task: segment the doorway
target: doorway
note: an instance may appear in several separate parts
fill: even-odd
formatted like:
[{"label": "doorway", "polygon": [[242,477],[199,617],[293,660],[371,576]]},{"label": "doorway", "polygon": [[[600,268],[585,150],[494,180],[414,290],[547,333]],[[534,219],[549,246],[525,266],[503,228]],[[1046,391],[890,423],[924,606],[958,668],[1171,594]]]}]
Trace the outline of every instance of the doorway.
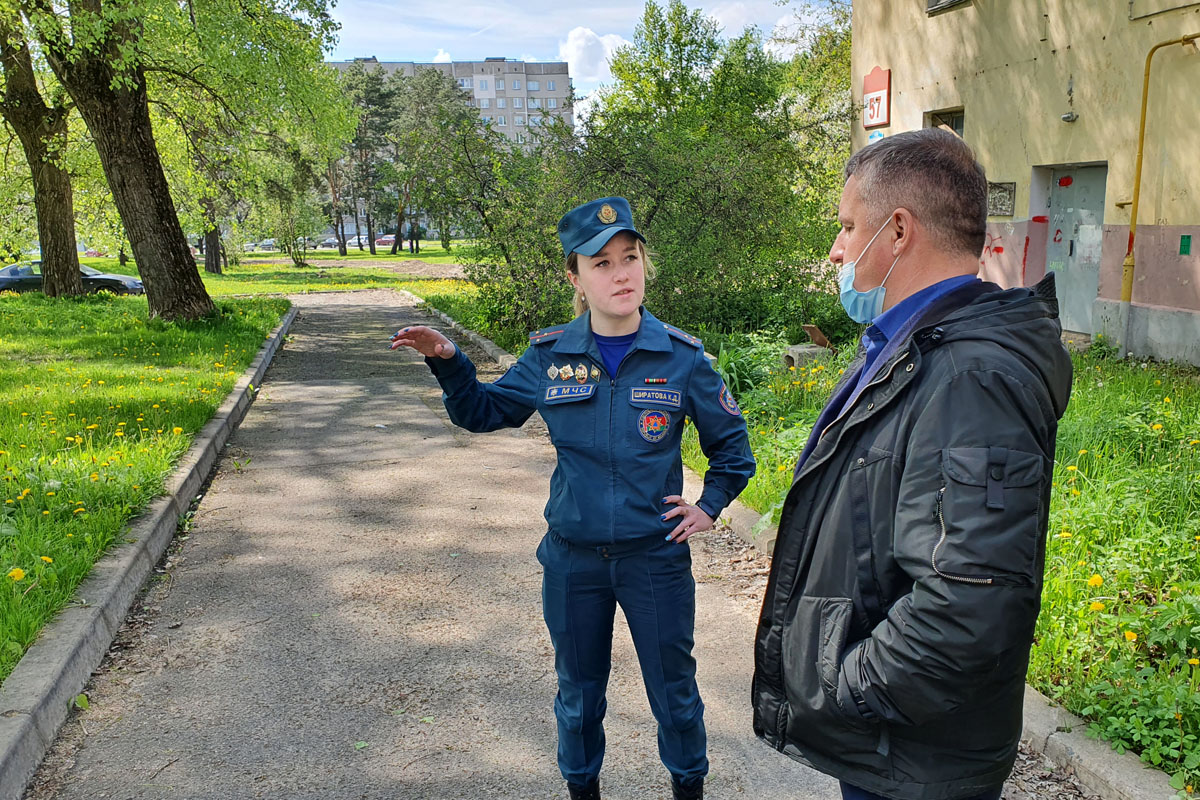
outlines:
[{"label": "doorway", "polygon": [[1046,270],[1055,272],[1061,322],[1064,330],[1087,334],[1093,334],[1092,307],[1098,293],[1107,166],[1057,167],[1052,169],[1048,202],[1049,223],[1046,250]]}]

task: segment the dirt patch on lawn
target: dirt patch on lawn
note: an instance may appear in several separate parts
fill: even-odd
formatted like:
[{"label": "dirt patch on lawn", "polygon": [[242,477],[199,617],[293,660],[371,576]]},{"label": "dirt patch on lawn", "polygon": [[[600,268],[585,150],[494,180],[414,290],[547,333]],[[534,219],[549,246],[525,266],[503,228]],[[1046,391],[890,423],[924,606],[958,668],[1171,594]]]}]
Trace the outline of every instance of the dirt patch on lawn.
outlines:
[{"label": "dirt patch on lawn", "polygon": [[[402,275],[410,275],[422,278],[462,279],[466,277],[463,265],[451,263],[430,263],[414,259],[399,261],[379,259],[348,260],[336,259],[310,261],[309,267],[324,270],[340,268],[371,268],[387,270]],[[246,264],[269,266],[292,266],[291,260],[287,258],[244,260]]]}]

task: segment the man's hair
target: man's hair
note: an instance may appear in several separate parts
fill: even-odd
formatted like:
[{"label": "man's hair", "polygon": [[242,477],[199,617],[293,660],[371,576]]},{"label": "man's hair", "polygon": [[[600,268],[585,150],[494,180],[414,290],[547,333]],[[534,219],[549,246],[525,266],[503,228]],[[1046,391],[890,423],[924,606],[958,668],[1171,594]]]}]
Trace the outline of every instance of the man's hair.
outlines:
[{"label": "man's hair", "polygon": [[896,134],[869,145],[851,156],[844,170],[845,179],[856,176],[859,195],[871,217],[870,228],[879,227],[893,210],[903,207],[909,209],[930,233],[936,244],[945,250],[980,255],[985,242],[987,209],[987,184],[984,169],[976,160],[972,149],[955,134],[935,127]]}]

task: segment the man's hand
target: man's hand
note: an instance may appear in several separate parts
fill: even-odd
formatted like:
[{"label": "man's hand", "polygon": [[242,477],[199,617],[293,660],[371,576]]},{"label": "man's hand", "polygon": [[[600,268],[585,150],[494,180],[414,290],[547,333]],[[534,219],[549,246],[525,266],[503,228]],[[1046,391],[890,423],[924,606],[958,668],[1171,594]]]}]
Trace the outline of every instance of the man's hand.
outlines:
[{"label": "man's hand", "polygon": [[447,360],[455,355],[456,347],[449,339],[434,329],[424,326],[412,326],[401,329],[390,337],[390,349],[394,350],[403,346],[411,347],[426,357],[439,357]]},{"label": "man's hand", "polygon": [[680,495],[672,495],[663,498],[663,504],[672,504],[676,505],[661,516],[663,520],[678,518],[680,522],[676,527],[665,539],[682,543],[695,533],[711,530],[715,521],[697,506],[686,503]]}]

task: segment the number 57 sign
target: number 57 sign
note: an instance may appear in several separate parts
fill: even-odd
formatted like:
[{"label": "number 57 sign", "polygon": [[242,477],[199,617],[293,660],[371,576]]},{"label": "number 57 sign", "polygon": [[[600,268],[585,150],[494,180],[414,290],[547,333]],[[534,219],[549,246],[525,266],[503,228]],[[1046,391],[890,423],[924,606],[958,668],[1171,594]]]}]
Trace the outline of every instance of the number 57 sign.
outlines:
[{"label": "number 57 sign", "polygon": [[863,88],[863,127],[868,129],[875,127],[890,125],[890,70],[884,70],[877,66],[864,77]]}]

